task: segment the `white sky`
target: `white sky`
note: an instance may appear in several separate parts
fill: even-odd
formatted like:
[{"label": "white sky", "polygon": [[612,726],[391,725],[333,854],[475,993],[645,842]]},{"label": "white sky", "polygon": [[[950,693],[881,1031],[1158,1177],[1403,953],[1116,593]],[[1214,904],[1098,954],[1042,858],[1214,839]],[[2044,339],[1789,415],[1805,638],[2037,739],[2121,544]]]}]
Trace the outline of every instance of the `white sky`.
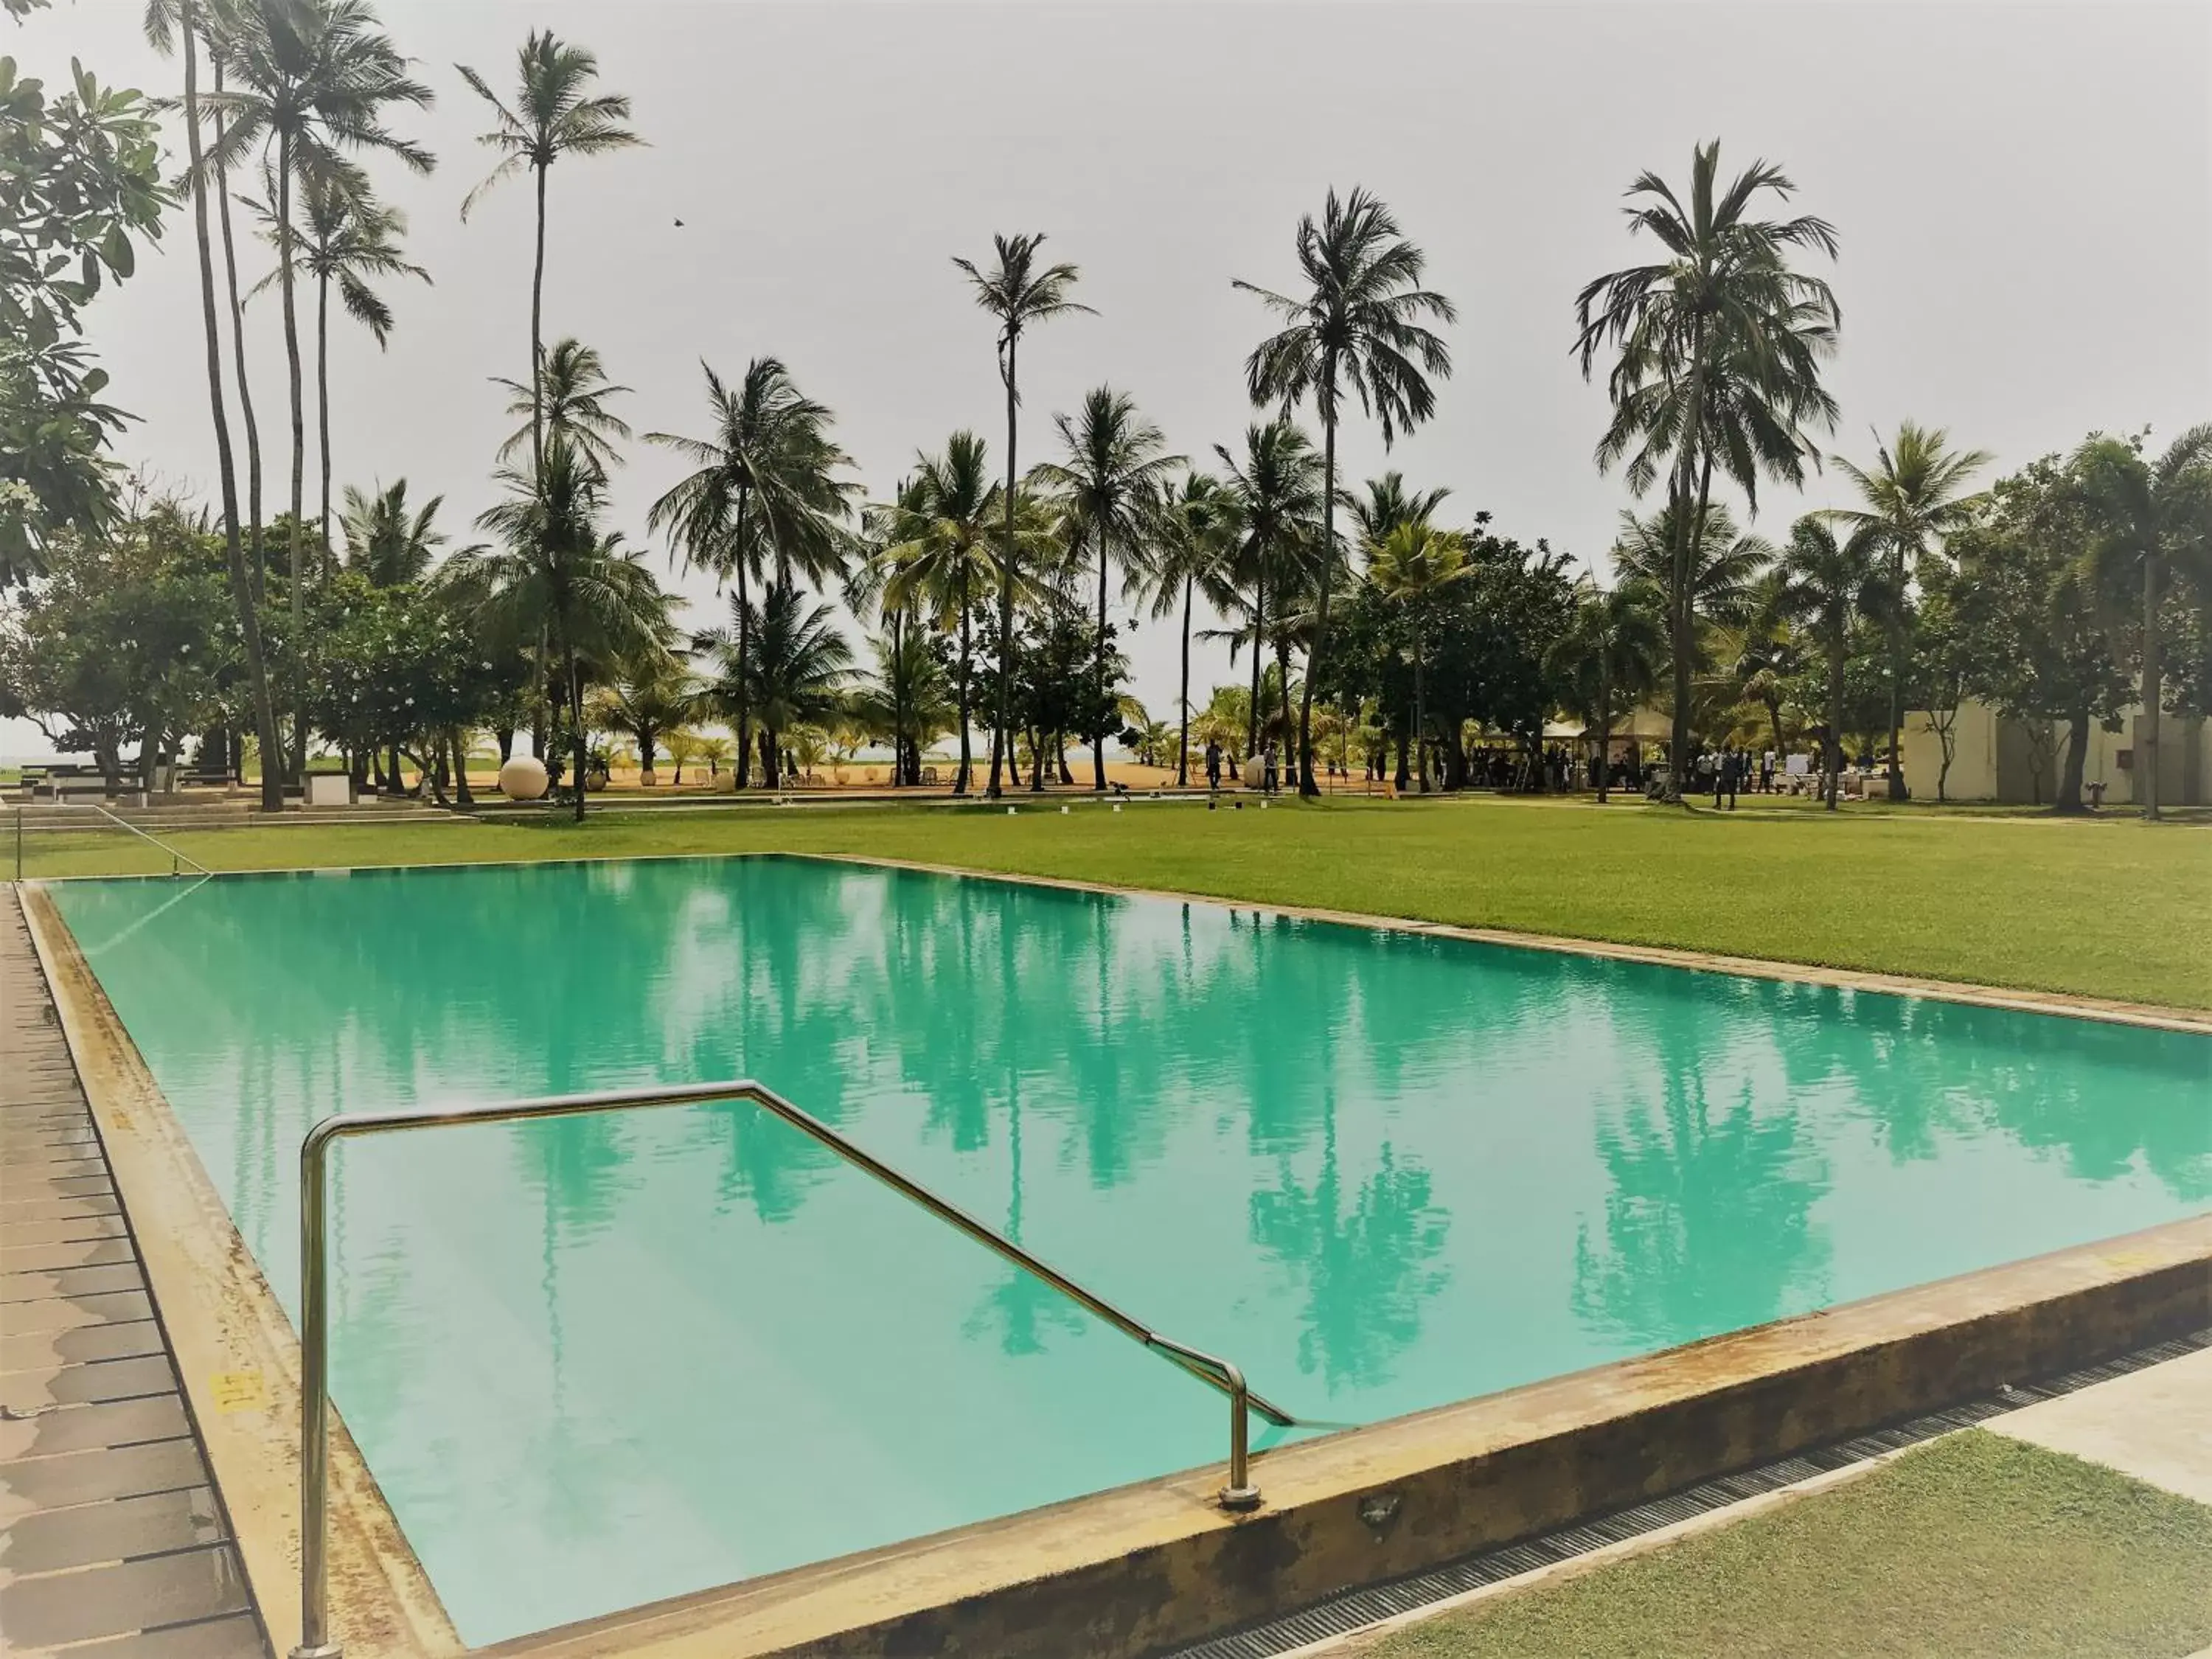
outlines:
[{"label": "white sky", "polygon": [[[1417,485],[1450,484],[1457,513],[1491,508],[1502,532],[1601,559],[1626,492],[1589,463],[1605,402],[1569,361],[1572,295],[1589,277],[1647,256],[1623,231],[1620,192],[1642,167],[1681,180],[1693,142],[1717,134],[1729,173],[1759,155],[1779,160],[1842,237],[1838,450],[1860,457],[1903,416],[1940,424],[2011,466],[2102,427],[2175,429],[2212,415],[2212,10],[2197,4],[1398,4],[755,3],[736,0],[382,0],[381,15],[440,101],[396,121],[441,156],[429,179],[378,172],[435,285],[390,284],[398,323],[388,352],[334,320],[334,453],[338,484],[408,477],[414,496],[442,492],[456,539],[491,499],[490,454],[508,428],[491,375],[525,373],[532,203],[526,183],[503,187],[463,226],[457,205],[489,163],[472,139],[489,123],[452,65],[468,62],[504,89],[524,33],[544,25],[599,52],[606,88],[630,94],[648,149],[556,165],[551,178],[545,327],[601,349],[637,429],[704,430],[701,356],[733,377],[752,355],[775,353],[833,410],[873,499],[960,425],[1003,441],[991,332],[949,259],[986,255],[993,231],[1043,229],[1101,314],[1046,325],[1024,347],[1024,464],[1048,453],[1051,416],[1102,380],[1131,392],[1181,453],[1207,459],[1250,421],[1241,368],[1265,320],[1230,277],[1291,285],[1292,228],[1331,185],[1366,185],[1391,204],[1462,313],[1437,418],[1390,457]],[[118,401],[145,417],[122,441],[125,459],[212,493],[215,478],[187,216],[178,215],[165,252],[88,313]],[[74,53],[106,80],[168,92],[180,74],[142,44],[139,0],[61,0],[0,39],[26,73],[59,77]],[[273,297],[247,313],[273,513],[288,466],[280,321]],[[1130,642],[1139,696],[1163,714],[1175,696],[1175,629],[1146,623]],[[641,443],[617,483],[615,516],[634,536],[677,463]],[[1384,462],[1373,428],[1356,422],[1343,445],[1355,481]],[[1824,480],[1765,507],[1768,530],[1833,495]],[[1200,647],[1194,693],[1230,676],[1224,648]],[[0,723],[0,754],[44,750],[35,731]]]}]

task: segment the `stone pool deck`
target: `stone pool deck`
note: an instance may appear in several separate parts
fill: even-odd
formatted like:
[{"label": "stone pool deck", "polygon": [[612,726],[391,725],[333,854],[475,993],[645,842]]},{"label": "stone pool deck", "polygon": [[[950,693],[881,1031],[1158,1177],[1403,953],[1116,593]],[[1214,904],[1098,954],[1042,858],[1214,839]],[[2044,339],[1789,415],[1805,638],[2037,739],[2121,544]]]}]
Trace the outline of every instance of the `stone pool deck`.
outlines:
[{"label": "stone pool deck", "polygon": [[13,887],[0,888],[0,1650],[26,1656],[67,1644],[81,1659],[268,1659],[228,1521],[216,1496],[144,1270]]}]

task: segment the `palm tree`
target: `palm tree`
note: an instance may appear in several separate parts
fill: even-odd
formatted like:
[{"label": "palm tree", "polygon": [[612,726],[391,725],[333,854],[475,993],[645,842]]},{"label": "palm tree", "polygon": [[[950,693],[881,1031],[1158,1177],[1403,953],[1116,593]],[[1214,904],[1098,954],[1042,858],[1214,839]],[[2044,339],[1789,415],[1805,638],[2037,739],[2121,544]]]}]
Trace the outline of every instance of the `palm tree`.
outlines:
[{"label": "palm tree", "polygon": [[[763,787],[779,787],[781,735],[801,725],[824,723],[841,712],[842,688],[850,678],[852,654],[830,606],[815,601],[788,585],[771,587],[743,631],[751,637],[750,647],[741,659],[737,646],[738,630],[718,629],[695,636],[694,648],[709,656],[722,671],[714,693],[726,703],[741,702],[758,714]],[[748,681],[740,693],[733,681],[741,674]],[[732,595],[733,611],[742,603]]]},{"label": "palm tree", "polygon": [[634,740],[640,760],[641,785],[649,788],[656,783],[655,754],[660,738],[675,731],[696,714],[698,704],[697,689],[680,662],[657,647],[635,660],[618,661],[611,678],[597,691],[591,708],[592,723],[599,729],[621,732]]},{"label": "palm tree", "polygon": [[[177,11],[184,58],[184,111],[211,416],[216,441],[229,585],[248,672],[261,758],[261,805],[264,812],[282,811],[284,758],[266,676],[255,593],[247,568],[240,530],[236,474],[225,404],[207,204],[207,170],[202,153],[194,0],[178,0]],[[167,15],[158,4],[147,14],[147,33],[157,48],[166,47]]]},{"label": "palm tree", "polygon": [[549,31],[531,31],[519,53],[517,91],[514,107],[503,101],[477,71],[465,65],[455,65],[466,82],[496,112],[495,129],[479,137],[479,143],[503,153],[495,169],[465,198],[460,214],[465,222],[477,200],[494,185],[526,168],[536,174],[535,250],[532,289],[529,383],[532,390],[532,442],[533,466],[542,465],[545,450],[542,305],[544,264],[547,175],[553,163],[563,155],[590,155],[642,143],[623,124],[632,117],[629,99],[623,94],[589,94],[599,70],[595,55],[583,47],[562,43]]},{"label": "palm tree", "polygon": [[547,641],[549,655],[560,662],[571,739],[575,818],[580,823],[585,813],[586,733],[583,692],[587,664],[642,663],[667,653],[667,599],[640,558],[598,528],[598,492],[591,468],[564,438],[546,446],[541,465],[528,475],[511,468],[501,475],[510,497],[482,514],[477,522],[505,540],[502,549],[456,556],[454,580],[473,583],[483,594],[483,619],[518,646],[537,638]]},{"label": "palm tree", "polygon": [[497,451],[498,461],[508,465],[539,429],[567,435],[582,456],[605,473],[620,462],[615,444],[630,438],[630,428],[606,407],[606,399],[633,389],[609,381],[599,353],[570,336],[556,342],[546,356],[536,386],[501,376],[493,380],[513,393],[506,412],[522,422]]},{"label": "palm tree", "polygon": [[428,572],[447,538],[433,527],[444,497],[434,496],[411,516],[407,507],[407,481],[403,478],[370,495],[354,486],[346,487],[341,528],[346,543],[346,563],[378,588],[397,587],[417,581]]},{"label": "palm tree", "polygon": [[1176,769],[1178,787],[1188,787],[1192,720],[1190,697],[1190,652],[1194,599],[1201,593],[1218,610],[1234,606],[1233,556],[1241,538],[1243,519],[1237,495],[1211,474],[1188,471],[1164,503],[1158,541],[1146,574],[1152,617],[1161,619],[1181,611],[1180,736]]},{"label": "palm tree", "polygon": [[1406,607],[1412,620],[1415,687],[1414,734],[1419,762],[1419,790],[1425,794],[1430,792],[1425,726],[1425,611],[1431,597],[1474,574],[1463,536],[1414,521],[1401,523],[1382,543],[1370,544],[1368,580],[1382,596]]},{"label": "palm tree", "polygon": [[1385,446],[1433,413],[1434,396],[1428,377],[1447,378],[1452,369],[1448,349],[1420,319],[1454,322],[1455,309],[1444,295],[1419,287],[1426,255],[1402,235],[1388,207],[1358,186],[1345,199],[1329,190],[1319,225],[1310,214],[1300,222],[1296,250],[1308,291],[1295,299],[1237,280],[1233,285],[1259,296],[1286,325],[1256,349],[1247,363],[1248,390],[1255,404],[1279,402],[1285,414],[1310,394],[1324,428],[1322,564],[1298,726],[1300,792],[1317,796],[1310,738],[1312,692],[1327,644],[1330,599],[1335,582],[1336,446],[1342,392],[1348,382],[1364,413],[1378,419]]},{"label": "palm tree", "polygon": [[[1112,564],[1118,559],[1125,572],[1125,586],[1135,586],[1159,536],[1162,493],[1166,473],[1184,464],[1184,457],[1165,454],[1164,434],[1138,414],[1132,398],[1103,385],[1087,394],[1079,415],[1054,416],[1067,459],[1065,464],[1048,464],[1036,470],[1039,480],[1062,491],[1069,514],[1068,551],[1075,556],[1087,541],[1095,550],[1097,566],[1096,658],[1097,696],[1103,706],[1107,682],[1109,578]],[[1092,733],[1095,791],[1106,790],[1104,732]]]},{"label": "palm tree", "polygon": [[1951,452],[1945,430],[1924,428],[1908,420],[1900,424],[1893,447],[1877,442],[1877,462],[1869,473],[1841,457],[1835,458],[1839,467],[1858,489],[1868,504],[1863,510],[1840,510],[1836,515],[1839,523],[1879,528],[1886,537],[1892,596],[1886,608],[1889,622],[1889,728],[1887,792],[1893,800],[1908,798],[1899,755],[1906,676],[1906,584],[1929,544],[1970,520],[1978,500],[1965,493],[1967,478],[1994,459],[1985,451]]},{"label": "palm tree", "polygon": [[[776,587],[787,587],[794,568],[817,580],[842,569],[848,544],[844,526],[858,486],[837,476],[851,461],[830,437],[832,411],[802,394],[782,362],[773,357],[757,357],[733,389],[703,362],[714,430],[705,440],[653,431],[647,441],[673,449],[694,463],[696,469],[656,501],[647,514],[648,531],[665,531],[690,564],[736,583],[734,651],[742,664],[755,611],[749,600],[749,580],[774,565]],[[740,665],[731,677],[738,743],[737,787],[743,788],[749,776],[750,677]]]},{"label": "palm tree", "polygon": [[1585,683],[1590,713],[1597,726],[1596,798],[1602,805],[1609,790],[1611,724],[1616,696],[1638,700],[1655,684],[1667,647],[1662,595],[1651,583],[1640,579],[1620,582],[1609,591],[1589,586],[1580,594],[1571,625],[1553,644],[1549,654],[1552,671],[1564,681]]},{"label": "palm tree", "polygon": [[894,626],[870,641],[876,667],[867,684],[854,694],[850,706],[855,720],[871,734],[889,739],[894,750],[893,784],[919,783],[921,754],[955,715],[952,686],[930,637],[905,622],[906,612],[895,610],[889,613]]},{"label": "palm tree", "polygon": [[885,538],[881,557],[889,572],[882,600],[888,608],[933,617],[939,628],[957,629],[958,640],[956,678],[958,762],[952,787],[954,795],[969,793],[972,769],[972,619],[979,584],[987,592],[998,577],[988,532],[992,518],[1004,516],[997,487],[990,482],[986,443],[974,433],[963,430],[952,434],[942,456],[919,455],[915,472],[884,514]]},{"label": "palm tree", "polygon": [[[393,318],[389,307],[368,284],[370,277],[407,274],[429,283],[428,270],[404,258],[395,240],[406,228],[404,214],[377,203],[364,176],[349,164],[341,163],[301,178],[300,197],[303,222],[289,239],[279,239],[271,205],[249,202],[269,224],[271,241],[289,240],[297,271],[313,277],[317,289],[316,363],[320,481],[319,533],[325,572],[329,567],[331,472],[328,361],[328,297],[334,279],[347,313],[368,328],[381,349],[386,347]],[[280,279],[274,271],[248,292],[249,299]],[[268,176],[267,193],[272,204],[278,194],[275,178]]]},{"label": "palm tree", "polygon": [[[1215,446],[1237,501],[1243,536],[1232,565],[1238,580],[1250,582],[1253,597],[1247,611],[1253,655],[1253,676],[1246,753],[1255,752],[1261,717],[1262,660],[1271,595],[1276,599],[1278,613],[1288,614],[1285,596],[1304,592],[1315,563],[1324,520],[1324,463],[1302,430],[1286,419],[1248,427],[1245,458],[1241,465],[1223,446]],[[1287,670],[1279,681],[1282,694],[1288,696]],[[1278,645],[1288,636],[1278,623]]]},{"label": "palm tree", "polygon": [[293,630],[294,740],[289,758],[295,774],[305,762],[306,684],[301,665],[305,628],[302,542],[305,434],[303,372],[298,337],[292,189],[308,179],[339,180],[349,153],[375,152],[393,155],[418,174],[432,171],[435,159],[421,146],[398,136],[386,125],[386,111],[396,104],[427,108],[435,99],[432,90],[407,75],[408,63],[381,33],[368,0],[258,0],[258,4],[227,6],[216,40],[233,87],[214,107],[225,125],[220,143],[203,158],[203,165],[224,173],[258,148],[271,165],[293,442],[290,477],[289,555]]},{"label": "palm tree", "polygon": [[1348,503],[1360,546],[1380,543],[1404,523],[1428,523],[1451,492],[1448,486],[1425,491],[1408,492],[1401,472],[1393,470],[1366,483],[1364,498],[1355,497]]},{"label": "palm tree", "polygon": [[1801,483],[1807,459],[1818,457],[1804,430],[1808,423],[1832,427],[1836,405],[1819,383],[1820,362],[1832,351],[1839,312],[1826,283],[1789,269],[1788,256],[1797,249],[1836,254],[1835,231],[1822,219],[1755,220],[1751,211],[1765,193],[1787,200],[1795,187],[1778,168],[1759,161],[1723,190],[1718,187],[1718,141],[1694,149],[1688,205],[1656,173],[1641,173],[1629,189],[1631,234],[1649,234],[1662,245],[1666,259],[1601,276],[1578,294],[1577,352],[1586,379],[1607,343],[1620,351],[1607,383],[1614,415],[1595,452],[1601,472],[1625,458],[1631,490],[1640,496],[1665,471],[1674,556],[1665,581],[1674,677],[1669,796],[1677,799],[1689,757],[1695,614],[1687,574],[1692,549],[1702,545],[1715,464],[1743,490],[1754,513],[1760,477]]},{"label": "palm tree", "polygon": [[2147,461],[2136,445],[2109,437],[2092,438],[2077,453],[2073,464],[2080,498],[2095,530],[2087,564],[2102,584],[2128,583],[2140,588],[2142,610],[2140,643],[2141,729],[2132,773],[2145,818],[2160,818],[2159,777],[2162,641],[2160,613],[2169,570],[2189,570],[2208,593],[2212,593],[2212,422],[2182,433],[2155,462]]},{"label": "palm tree", "polygon": [[1013,609],[1019,568],[1019,542],[1016,523],[1019,494],[1017,455],[1018,393],[1018,352],[1021,337],[1031,325],[1074,313],[1093,314],[1092,308],[1072,300],[1068,292],[1079,277],[1079,268],[1066,262],[1040,267],[1036,257],[1044,234],[994,235],[997,264],[987,273],[969,260],[956,257],[953,262],[972,283],[977,304],[998,321],[997,360],[1005,392],[1007,434],[1006,470],[1001,506],[1003,526],[1000,558],[1006,579],[1000,585],[999,689],[988,796],[1000,796],[1000,762],[1002,745],[1011,774],[1011,701],[1016,652]]},{"label": "palm tree", "polygon": [[[1773,547],[1760,536],[1740,535],[1725,505],[1710,506],[1686,562],[1677,567],[1683,550],[1672,507],[1644,518],[1626,511],[1620,516],[1621,531],[1610,551],[1620,578],[1646,581],[1668,596],[1679,590],[1687,598],[1690,614],[1725,624],[1741,624],[1751,619],[1760,599],[1759,584],[1774,556]],[[1694,638],[1692,646],[1692,668],[1698,659]]]},{"label": "palm tree", "polygon": [[1887,527],[1876,522],[1858,523],[1840,543],[1832,526],[1820,514],[1800,518],[1778,562],[1777,606],[1784,614],[1804,621],[1821,649],[1826,669],[1827,714],[1824,755],[1824,793],[1827,810],[1837,811],[1844,672],[1850,632],[1855,618],[1884,616],[1899,600],[1899,591],[1882,568],[1881,556],[1891,538]]}]

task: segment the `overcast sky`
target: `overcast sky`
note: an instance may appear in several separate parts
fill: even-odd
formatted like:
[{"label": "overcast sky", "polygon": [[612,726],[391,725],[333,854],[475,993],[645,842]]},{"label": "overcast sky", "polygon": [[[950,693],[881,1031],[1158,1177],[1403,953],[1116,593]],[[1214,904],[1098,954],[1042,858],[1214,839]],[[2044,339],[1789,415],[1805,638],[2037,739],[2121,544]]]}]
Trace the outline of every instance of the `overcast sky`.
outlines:
[{"label": "overcast sky", "polygon": [[[1100,314],[1045,325],[1024,346],[1024,464],[1049,452],[1051,416],[1102,380],[1132,393],[1178,452],[1205,459],[1251,421],[1241,368],[1266,319],[1231,277],[1291,286],[1294,225],[1332,186],[1367,185],[1390,204],[1461,312],[1437,416],[1388,458],[1419,486],[1450,485],[1455,513],[1489,508],[1502,532],[1601,561],[1627,493],[1591,465],[1605,400],[1570,362],[1572,295],[1585,280],[1650,254],[1625,234],[1620,192],[1641,168],[1683,179],[1694,142],[1720,137],[1726,171],[1769,157],[1841,234],[1838,450],[1860,459],[1903,417],[1939,424],[2012,466],[2100,428],[2174,430],[2212,416],[2212,8],[2199,4],[1395,4],[756,3],[744,0],[380,0],[380,13],[439,101],[394,120],[441,159],[428,179],[378,163],[378,184],[411,218],[408,246],[436,283],[387,285],[398,321],[388,351],[333,321],[333,463],[339,484],[407,477],[413,495],[443,494],[456,539],[491,499],[490,454],[509,427],[490,376],[526,372],[531,201],[526,181],[495,191],[464,226],[458,204],[488,168],[486,110],[453,70],[465,62],[504,90],[526,31],[545,26],[598,52],[606,88],[629,94],[647,149],[558,164],[551,172],[545,336],[578,335],[603,352],[637,430],[705,431],[701,357],[732,377],[757,354],[783,357],[805,390],[831,405],[872,500],[959,426],[1003,441],[991,330],[949,259],[986,255],[993,232],[1044,230]],[[117,401],[144,417],[120,442],[125,459],[211,494],[216,478],[187,215],[177,215],[164,252],[88,313]],[[143,46],[138,0],[61,0],[0,38],[25,73],[59,76],[74,54],[106,80],[173,92],[180,72]],[[280,320],[273,297],[248,307],[249,346],[275,511],[288,463]],[[616,481],[615,518],[635,536],[677,464],[641,443]],[[1146,623],[1130,641],[1139,694],[1162,715],[1175,698],[1175,630]],[[1824,480],[1765,502],[1764,530],[1838,497]],[[1375,429],[1355,419],[1343,440],[1349,478],[1385,465]],[[1194,695],[1230,674],[1224,649],[1202,648]],[[44,749],[34,732],[0,726],[0,752]]]}]

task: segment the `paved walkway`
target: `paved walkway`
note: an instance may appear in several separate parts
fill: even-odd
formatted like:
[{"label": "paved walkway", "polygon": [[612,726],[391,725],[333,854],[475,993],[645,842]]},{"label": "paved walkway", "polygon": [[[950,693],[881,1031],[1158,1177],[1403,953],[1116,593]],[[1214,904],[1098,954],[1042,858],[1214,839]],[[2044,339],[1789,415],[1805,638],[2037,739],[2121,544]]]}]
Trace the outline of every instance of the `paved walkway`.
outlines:
[{"label": "paved walkway", "polygon": [[1984,1425],[1988,1430],[2106,1466],[2204,1504],[2212,1505],[2212,1348],[2163,1363],[1993,1419]]},{"label": "paved walkway", "polygon": [[13,888],[0,886],[0,1650],[20,1656],[71,1643],[71,1659],[267,1659],[234,1544],[184,1405],[167,1341]]}]

